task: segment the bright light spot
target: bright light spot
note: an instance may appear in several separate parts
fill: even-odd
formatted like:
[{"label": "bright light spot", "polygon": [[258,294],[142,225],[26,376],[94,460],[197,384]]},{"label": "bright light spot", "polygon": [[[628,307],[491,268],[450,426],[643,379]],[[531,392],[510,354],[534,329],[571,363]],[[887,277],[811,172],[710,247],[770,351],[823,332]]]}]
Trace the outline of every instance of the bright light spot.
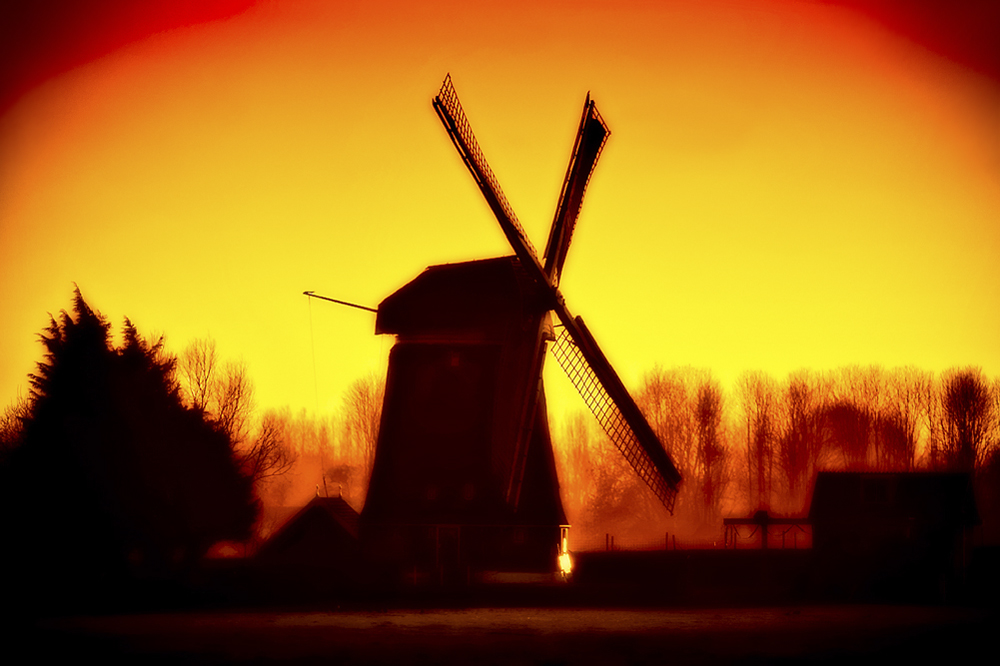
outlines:
[{"label": "bright light spot", "polygon": [[568,576],[572,570],[572,561],[569,552],[563,551],[558,557],[558,564],[561,572],[564,576]]}]

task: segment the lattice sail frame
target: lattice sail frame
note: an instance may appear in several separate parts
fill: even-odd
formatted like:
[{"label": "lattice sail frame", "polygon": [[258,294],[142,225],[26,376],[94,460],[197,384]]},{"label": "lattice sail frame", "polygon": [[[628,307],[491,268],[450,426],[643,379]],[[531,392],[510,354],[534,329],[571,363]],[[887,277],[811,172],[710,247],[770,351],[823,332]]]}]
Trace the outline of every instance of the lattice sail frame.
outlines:
[{"label": "lattice sail frame", "polygon": [[609,438],[613,442],[635,471],[672,514],[677,492],[666,482],[643,449],[636,435],[614,401],[605,389],[581,350],[573,341],[568,331],[564,329],[550,348],[554,356],[581,396]]},{"label": "lattice sail frame", "polygon": [[[494,212],[503,225],[503,217],[510,223],[521,242],[526,245],[533,257],[534,263],[539,264],[537,252],[527,235],[502,190],[496,177],[489,166],[468,121],[453,85],[450,75],[448,73],[434,102],[435,107],[443,123],[452,130],[449,134],[463,159]],[[446,113],[437,108],[439,104]],[[504,231],[509,232],[505,226]]]}]

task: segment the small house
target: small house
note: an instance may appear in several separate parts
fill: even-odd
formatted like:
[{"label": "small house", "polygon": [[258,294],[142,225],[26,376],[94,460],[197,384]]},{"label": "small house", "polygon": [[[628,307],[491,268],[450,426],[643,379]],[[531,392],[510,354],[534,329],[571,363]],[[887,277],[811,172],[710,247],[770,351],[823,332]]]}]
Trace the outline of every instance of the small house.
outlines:
[{"label": "small house", "polygon": [[816,480],[809,514],[819,575],[848,590],[876,593],[886,592],[896,597],[903,591],[908,595],[945,594],[963,579],[971,552],[972,529],[979,521],[970,475],[962,473],[911,472],[907,473],[820,472]]},{"label": "small house", "polygon": [[267,579],[288,587],[290,592],[299,589],[349,587],[360,583],[366,573],[358,539],[359,513],[341,497],[326,497],[316,496],[285,523],[261,546],[254,559],[256,567]]}]

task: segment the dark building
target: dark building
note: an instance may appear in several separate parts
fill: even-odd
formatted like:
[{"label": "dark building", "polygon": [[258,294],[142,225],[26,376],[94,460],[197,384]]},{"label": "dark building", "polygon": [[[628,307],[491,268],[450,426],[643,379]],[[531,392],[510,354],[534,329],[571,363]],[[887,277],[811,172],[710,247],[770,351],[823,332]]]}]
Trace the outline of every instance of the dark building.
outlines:
[{"label": "dark building", "polygon": [[[378,310],[376,332],[396,334],[397,340],[390,354],[381,427],[372,475],[361,522],[362,536],[372,557],[417,575],[434,579],[465,578],[489,571],[555,572],[566,520],[560,498],[544,400],[539,381],[538,335],[552,336],[545,308],[537,288],[520,270],[515,257],[501,258],[432,267],[383,301]],[[521,468],[516,464],[519,434],[528,391],[540,394],[530,422],[531,432]],[[520,489],[514,502],[511,487]]]},{"label": "dark building", "polygon": [[366,582],[366,564],[358,540],[359,515],[343,498],[316,496],[278,529],[262,546],[254,557],[254,564],[258,572],[277,589],[293,594],[304,590],[358,586]]},{"label": "dark building", "polygon": [[971,553],[972,529],[979,521],[970,475],[961,473],[896,473],[820,472],[817,477],[809,515],[820,583],[832,591],[905,597],[946,596],[962,584]]}]

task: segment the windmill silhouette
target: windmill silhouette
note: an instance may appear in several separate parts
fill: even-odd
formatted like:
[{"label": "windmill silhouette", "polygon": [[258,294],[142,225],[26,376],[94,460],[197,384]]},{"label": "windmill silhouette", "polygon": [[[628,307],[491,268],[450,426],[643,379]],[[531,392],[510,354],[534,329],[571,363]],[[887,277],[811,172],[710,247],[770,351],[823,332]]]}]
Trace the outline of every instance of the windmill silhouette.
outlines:
[{"label": "windmill silhouette", "polygon": [[[541,370],[548,345],[608,435],[641,478],[671,513],[681,476],[583,322],[572,315],[557,287],[587,184],[610,132],[588,95],[543,259],[539,259],[486,161],[461,106],[449,74],[432,104],[501,226],[515,255],[430,267],[379,304],[375,332],[397,335],[389,359],[381,424],[369,489],[361,519],[361,535],[373,556],[415,576],[446,583],[491,571],[552,572],[564,559],[568,526],[560,499],[547,418]],[[561,324],[559,335],[551,320],[553,311]]]}]

